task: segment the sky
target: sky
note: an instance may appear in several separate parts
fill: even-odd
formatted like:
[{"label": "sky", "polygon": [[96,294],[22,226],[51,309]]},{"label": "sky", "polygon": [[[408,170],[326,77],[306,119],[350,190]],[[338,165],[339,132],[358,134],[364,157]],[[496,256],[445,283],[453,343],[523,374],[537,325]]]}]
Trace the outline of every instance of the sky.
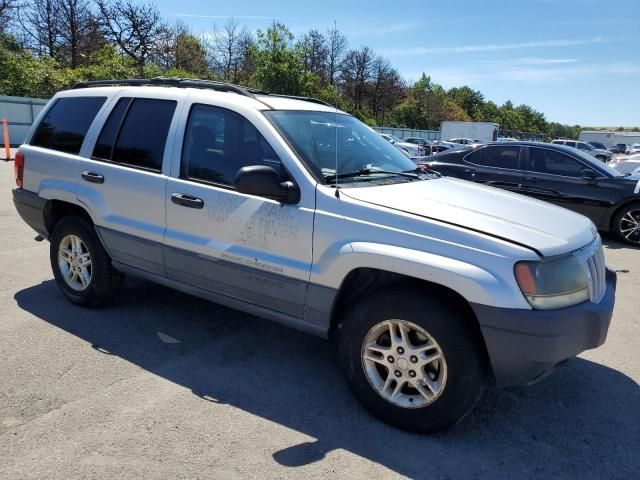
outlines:
[{"label": "sky", "polygon": [[548,121],[594,126],[627,127],[640,126],[640,0],[479,0],[367,1],[239,0],[221,2],[216,0],[155,0],[162,14],[170,21],[180,20],[190,25],[195,34],[211,31],[232,16],[253,31],[266,28],[275,20],[283,22],[298,37],[313,28],[323,31],[335,24],[347,36],[351,49],[366,45],[389,60],[406,80],[417,80],[423,72],[446,88],[467,85],[482,92],[486,99],[500,104],[509,99],[516,105],[525,103],[544,113]]}]

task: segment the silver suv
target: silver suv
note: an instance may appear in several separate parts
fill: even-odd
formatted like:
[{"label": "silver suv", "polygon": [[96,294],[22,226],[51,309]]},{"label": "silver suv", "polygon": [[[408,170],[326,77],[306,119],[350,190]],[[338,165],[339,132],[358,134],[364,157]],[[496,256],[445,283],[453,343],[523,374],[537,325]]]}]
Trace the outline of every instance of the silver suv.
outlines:
[{"label": "silver suv", "polygon": [[614,303],[615,274],[605,267],[601,242],[591,220],[565,209],[493,188],[420,171],[405,155],[357,119],[317,100],[278,96],[213,82],[159,79],[86,83],[56,95],[41,113],[16,156],[15,206],[24,220],[50,242],[50,259],[55,279],[64,297],[84,307],[100,306],[115,298],[126,274],[140,277],[336,341],[340,365],[355,396],[377,417],[402,429],[434,432],[456,423],[475,406],[487,386],[525,384],[542,378],[566,360],[605,341]]},{"label": "silver suv", "polygon": [[551,144],[556,144],[564,145],[579,149],[601,161],[606,163],[610,161],[613,155],[611,151],[596,148],[588,142],[578,141],[562,139],[552,140]]}]

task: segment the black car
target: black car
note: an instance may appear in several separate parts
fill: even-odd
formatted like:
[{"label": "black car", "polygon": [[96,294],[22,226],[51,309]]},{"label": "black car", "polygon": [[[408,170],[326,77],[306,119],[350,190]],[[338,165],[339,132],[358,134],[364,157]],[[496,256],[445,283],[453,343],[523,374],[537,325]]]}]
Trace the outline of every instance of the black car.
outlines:
[{"label": "black car", "polygon": [[613,153],[625,153],[627,146],[626,144],[614,144],[616,145],[612,145],[607,149]]},{"label": "black car", "polygon": [[588,143],[593,147],[597,149],[606,150],[608,150],[608,148],[604,143],[595,141],[589,141],[586,143]]},{"label": "black car", "polygon": [[469,147],[435,155],[423,164],[430,169],[445,175],[486,184],[544,200],[580,213],[590,218],[600,231],[613,231],[622,241],[635,245],[640,245],[640,176],[623,175],[589,155],[577,149],[559,145],[531,142],[512,142]]}]

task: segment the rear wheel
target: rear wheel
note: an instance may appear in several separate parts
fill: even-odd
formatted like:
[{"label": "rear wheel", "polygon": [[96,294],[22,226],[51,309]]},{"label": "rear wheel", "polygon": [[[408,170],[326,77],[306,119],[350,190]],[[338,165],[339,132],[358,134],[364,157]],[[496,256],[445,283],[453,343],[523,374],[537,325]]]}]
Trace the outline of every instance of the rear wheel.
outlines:
[{"label": "rear wheel", "polygon": [[85,306],[95,307],[106,304],[113,299],[120,289],[123,279],[123,275],[114,269],[107,253],[102,246],[92,225],[80,216],[68,216],[59,221],[54,228],[50,246],[50,260],[55,279],[58,286],[67,299],[74,303]]},{"label": "rear wheel", "polygon": [[354,394],[372,414],[385,422],[405,430],[421,432],[434,432],[455,424],[471,411],[481,397],[486,385],[485,362],[479,342],[466,321],[452,306],[430,297],[423,292],[387,291],[375,293],[361,300],[348,311],[343,319],[339,340],[339,352],[342,369]]},{"label": "rear wheel", "polygon": [[634,203],[624,207],[615,215],[613,223],[614,230],[618,238],[622,241],[631,245],[640,246],[640,203]]}]

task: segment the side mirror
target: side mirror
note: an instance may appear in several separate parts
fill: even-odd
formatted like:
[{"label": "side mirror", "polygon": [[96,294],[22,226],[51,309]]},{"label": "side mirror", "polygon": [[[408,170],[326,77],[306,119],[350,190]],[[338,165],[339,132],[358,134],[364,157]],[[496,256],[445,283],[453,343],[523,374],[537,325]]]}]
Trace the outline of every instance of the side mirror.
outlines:
[{"label": "side mirror", "polygon": [[298,202],[300,198],[300,191],[292,181],[280,182],[277,172],[272,167],[261,165],[241,167],[236,177],[235,184],[237,191],[246,194],[264,197],[279,201],[284,203],[293,204]]},{"label": "side mirror", "polygon": [[591,182],[595,180],[597,178],[597,174],[593,170],[587,169],[583,169],[580,174],[582,178]]}]

